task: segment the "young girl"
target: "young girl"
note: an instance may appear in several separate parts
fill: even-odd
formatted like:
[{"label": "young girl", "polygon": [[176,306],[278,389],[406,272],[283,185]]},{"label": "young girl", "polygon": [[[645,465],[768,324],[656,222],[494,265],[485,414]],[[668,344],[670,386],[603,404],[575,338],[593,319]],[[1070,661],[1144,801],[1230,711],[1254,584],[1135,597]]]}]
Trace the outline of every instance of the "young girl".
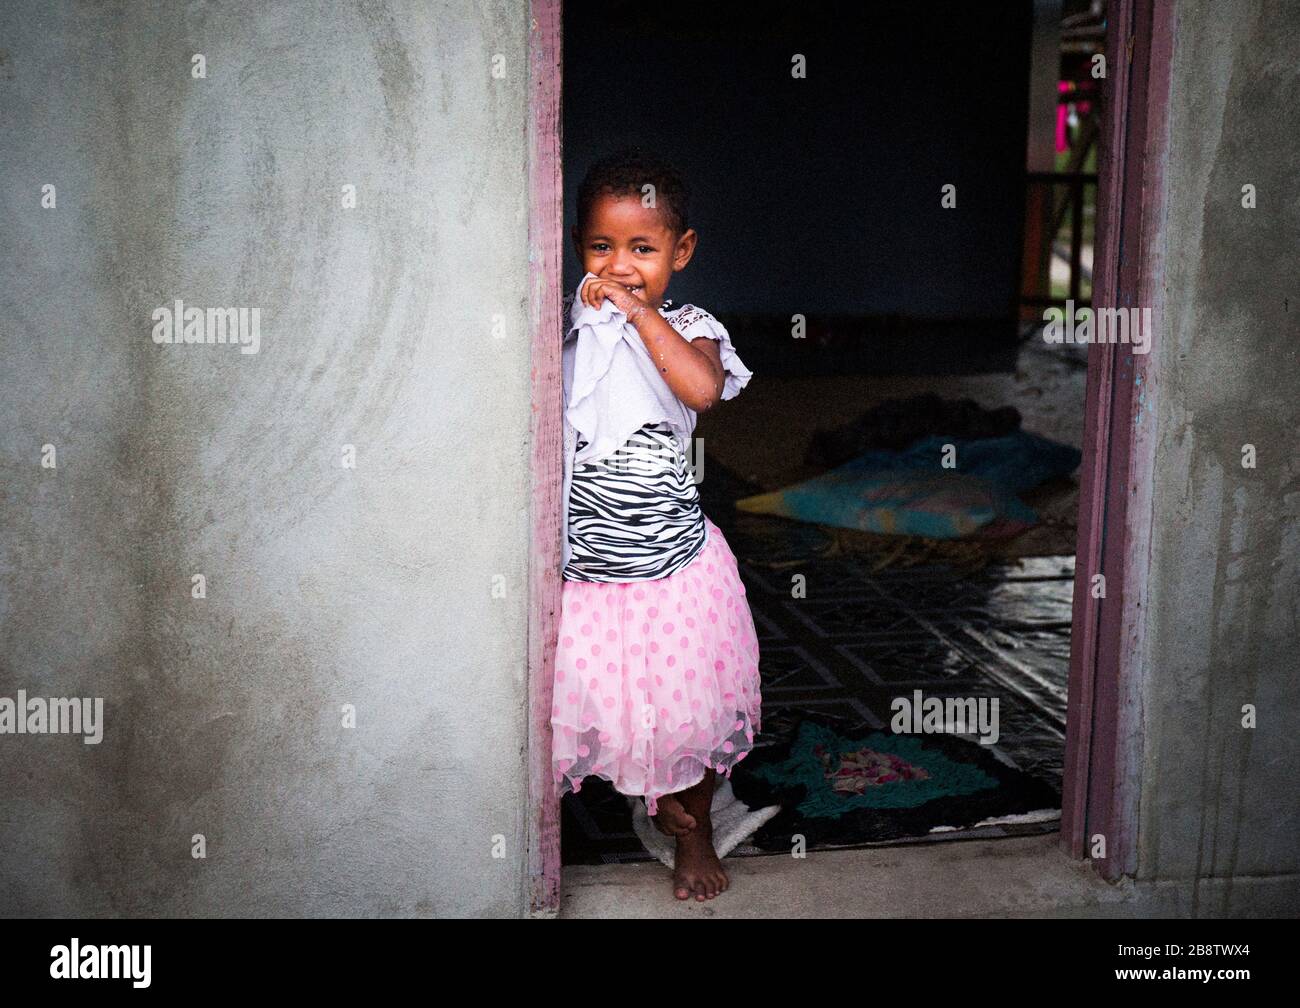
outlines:
[{"label": "young girl", "polygon": [[560,792],[579,790],[586,775],[602,776],[623,794],[643,796],[657,828],[676,839],[673,887],[677,899],[711,900],[730,883],[712,844],[711,806],[717,770],[727,775],[751,750],[762,721],[756,632],[734,556],[718,527],[704,515],[686,455],[697,414],[737,395],[752,376],[735,352],[725,327],[701,308],[662,301],[672,274],[686,267],[696,247],[697,233],[687,225],[687,189],[674,169],[635,151],[624,151],[594,165],[581,186],[573,240],[586,274],[576,294],[565,302],[565,530],[561,614],[555,665],[553,766]]}]

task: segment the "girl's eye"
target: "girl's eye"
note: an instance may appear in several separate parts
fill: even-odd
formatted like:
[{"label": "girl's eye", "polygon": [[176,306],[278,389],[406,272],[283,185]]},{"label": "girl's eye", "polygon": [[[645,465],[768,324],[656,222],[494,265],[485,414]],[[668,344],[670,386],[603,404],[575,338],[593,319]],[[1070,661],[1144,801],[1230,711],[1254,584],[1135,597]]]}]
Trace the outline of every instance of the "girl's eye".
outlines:
[{"label": "girl's eye", "polygon": [[647,245],[641,245],[636,248],[636,251],[646,254],[652,253],[654,250],[653,248]]},{"label": "girl's eye", "polygon": [[607,250],[607,245],[604,243],[594,243],[591,250],[599,252]]}]

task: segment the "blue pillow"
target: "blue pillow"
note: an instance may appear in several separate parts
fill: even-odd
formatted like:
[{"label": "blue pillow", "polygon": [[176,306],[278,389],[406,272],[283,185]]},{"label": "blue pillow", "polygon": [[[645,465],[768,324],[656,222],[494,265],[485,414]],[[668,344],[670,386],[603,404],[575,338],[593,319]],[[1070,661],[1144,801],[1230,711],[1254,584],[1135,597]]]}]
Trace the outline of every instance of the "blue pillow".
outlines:
[{"label": "blue pillow", "polygon": [[[1081,462],[1080,450],[1020,430],[1005,437],[967,440],[938,436],[925,437],[902,452],[874,451],[862,455],[825,474],[774,492],[742,499],[735,504],[740,510],[865,531],[945,539],[968,536],[997,519],[1029,526],[1037,522],[1037,514],[1015,496],[1053,477],[1068,475]],[[943,468],[944,445],[955,446],[954,469]]]}]

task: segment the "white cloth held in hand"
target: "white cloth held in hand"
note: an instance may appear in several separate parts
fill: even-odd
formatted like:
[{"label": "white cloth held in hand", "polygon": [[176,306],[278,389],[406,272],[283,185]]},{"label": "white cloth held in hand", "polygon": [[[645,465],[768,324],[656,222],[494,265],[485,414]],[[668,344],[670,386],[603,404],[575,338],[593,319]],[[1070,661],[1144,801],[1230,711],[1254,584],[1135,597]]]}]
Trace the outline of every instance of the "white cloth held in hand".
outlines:
[{"label": "white cloth held in hand", "polygon": [[[583,284],[596,275],[586,273],[573,297],[562,352],[564,391],[565,464],[562,500],[564,528],[562,568],[570,557],[567,524],[572,467],[613,455],[642,425],[663,421],[672,426],[684,451],[695,429],[697,414],[680,401],[657,370],[639,333],[622,311],[606,298],[595,308],[585,305],[578,295]],[[692,305],[661,314],[686,340],[703,337],[717,339],[725,375],[722,400],[734,399],[753,376],[737,355],[725,328],[713,316]],[[588,443],[579,453],[575,446],[579,436]]]}]

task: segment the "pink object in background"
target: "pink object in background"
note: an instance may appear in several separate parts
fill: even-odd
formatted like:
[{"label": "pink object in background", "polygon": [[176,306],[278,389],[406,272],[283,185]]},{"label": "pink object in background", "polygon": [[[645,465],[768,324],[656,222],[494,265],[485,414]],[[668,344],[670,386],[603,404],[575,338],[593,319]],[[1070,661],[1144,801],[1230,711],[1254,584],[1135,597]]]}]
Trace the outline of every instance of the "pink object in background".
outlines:
[{"label": "pink object in background", "polygon": [[[1067,112],[1067,105],[1058,102],[1057,109],[1056,138],[1056,152],[1060,153],[1068,149]],[[1071,90],[1072,84],[1068,81],[1058,81],[1058,93],[1063,94]]]},{"label": "pink object in background", "polygon": [[[1058,153],[1065,151],[1069,148],[1068,124],[1068,105],[1064,103],[1058,103],[1057,110],[1056,137],[1056,149]],[[1058,81],[1058,94],[1065,94],[1078,89],[1074,81]],[[1081,101],[1075,104],[1077,114],[1081,118],[1087,115],[1090,110],[1090,103],[1086,101]]]}]

